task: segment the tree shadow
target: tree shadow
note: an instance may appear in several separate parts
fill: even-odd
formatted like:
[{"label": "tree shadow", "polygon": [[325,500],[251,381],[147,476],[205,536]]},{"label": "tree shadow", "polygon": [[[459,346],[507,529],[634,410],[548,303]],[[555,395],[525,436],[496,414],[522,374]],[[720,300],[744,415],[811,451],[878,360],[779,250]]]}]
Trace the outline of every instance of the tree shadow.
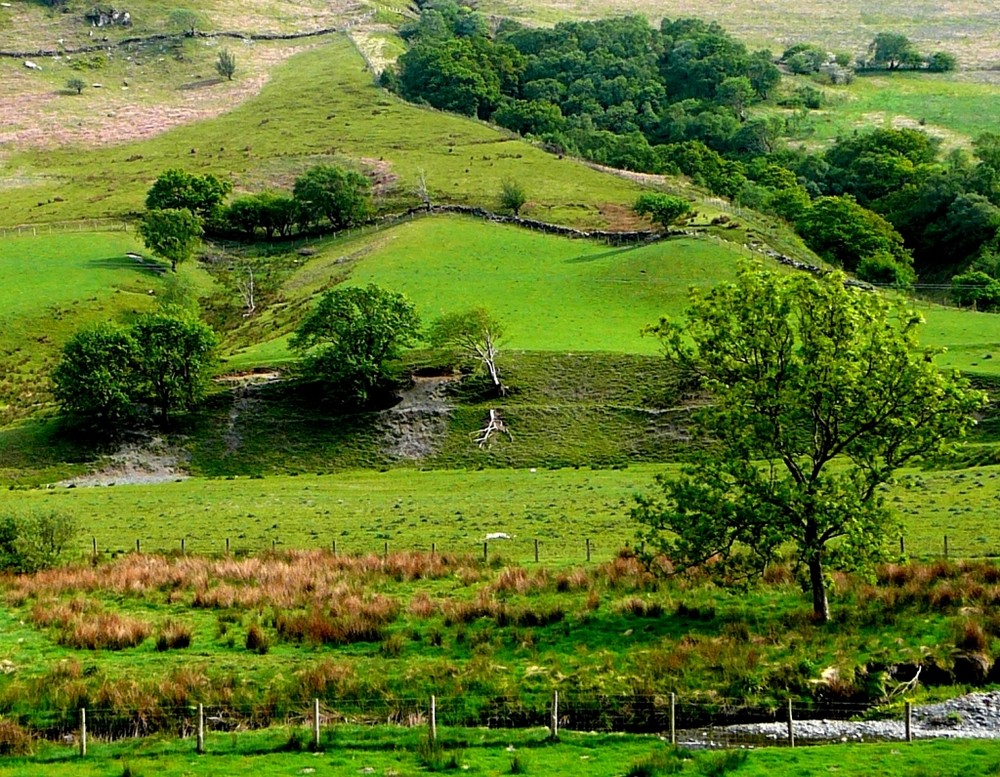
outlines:
[{"label": "tree shadow", "polygon": [[107,257],[88,260],[88,266],[94,269],[119,270],[129,270],[148,277],[156,277],[165,275],[169,269],[168,265],[159,263],[151,259],[142,257],[136,258],[125,255],[120,257]]}]

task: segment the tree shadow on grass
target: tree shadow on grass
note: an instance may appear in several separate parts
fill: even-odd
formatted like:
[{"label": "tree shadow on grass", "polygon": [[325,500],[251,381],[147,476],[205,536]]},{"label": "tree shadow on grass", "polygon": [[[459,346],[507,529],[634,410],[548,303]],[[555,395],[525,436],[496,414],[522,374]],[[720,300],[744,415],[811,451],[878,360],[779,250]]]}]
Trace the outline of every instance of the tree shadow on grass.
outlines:
[{"label": "tree shadow on grass", "polygon": [[129,270],[147,277],[158,277],[164,275],[169,269],[168,265],[159,263],[154,260],[142,257],[135,258],[127,256],[110,257],[88,260],[88,267],[95,269],[118,270]]}]

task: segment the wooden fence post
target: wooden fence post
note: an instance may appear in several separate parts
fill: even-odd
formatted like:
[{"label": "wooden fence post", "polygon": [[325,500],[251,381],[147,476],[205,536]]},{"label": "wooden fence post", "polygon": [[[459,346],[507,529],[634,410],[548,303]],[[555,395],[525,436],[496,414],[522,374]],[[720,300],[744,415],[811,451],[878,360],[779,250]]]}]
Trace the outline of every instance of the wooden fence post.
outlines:
[{"label": "wooden fence post", "polygon": [[182,556],[186,556],[186,538],[182,538],[181,541],[181,552]]},{"label": "wooden fence post", "polygon": [[486,563],[488,562],[488,541],[483,541],[483,562]]},{"label": "wooden fence post", "polygon": [[92,537],[92,559],[96,560],[97,556],[97,546],[96,537]]},{"label": "wooden fence post", "polygon": [[198,708],[197,736],[196,747],[196,753],[201,754],[205,753],[204,736],[204,709],[203,704],[199,703]]},{"label": "wooden fence post", "polygon": [[789,746],[794,748],[795,744],[793,725],[793,718],[792,701],[790,698],[787,703],[787,734]]},{"label": "wooden fence post", "polygon": [[86,708],[80,708],[79,730],[79,751],[80,757],[85,757],[87,754],[87,736],[86,713]]},{"label": "wooden fence post", "polygon": [[559,696],[558,691],[554,691],[551,714],[551,725],[550,730],[552,739],[557,739],[559,727],[558,724],[558,710]]},{"label": "wooden fence post", "polygon": [[432,542],[431,551],[431,556],[433,559],[436,555],[436,542]]},{"label": "wooden fence post", "polygon": [[912,742],[912,704],[908,700],[905,704],[905,742]]},{"label": "wooden fence post", "polygon": [[332,541],[332,551],[334,556],[338,556],[337,540],[335,539],[333,540]]},{"label": "wooden fence post", "polygon": [[944,557],[946,560],[949,556],[949,549],[948,536],[944,535],[943,539],[944,553]]},{"label": "wooden fence post", "polygon": [[669,725],[670,727],[670,741],[672,746],[676,746],[676,719],[675,715],[676,711],[676,694],[671,691],[670,698]]},{"label": "wooden fence post", "polygon": [[591,560],[591,543],[589,537],[586,540],[586,561],[589,563]]},{"label": "wooden fence post", "polygon": [[539,560],[539,540],[535,538],[534,543],[534,561],[537,563]]},{"label": "wooden fence post", "polygon": [[320,747],[320,702],[318,698],[314,698],[314,713],[313,730],[314,748],[318,751]]},{"label": "wooden fence post", "polygon": [[437,731],[436,708],[436,696],[432,695],[430,699],[430,739],[432,743],[437,742]]},{"label": "wooden fence post", "polygon": [[228,536],[225,541],[225,552],[227,556],[230,554],[230,539]]},{"label": "wooden fence post", "polygon": [[137,538],[135,544],[136,549],[136,553],[140,553],[141,552],[141,548],[140,539]]},{"label": "wooden fence post", "polygon": [[905,555],[905,538],[901,535],[899,539],[900,553],[901,557]]}]

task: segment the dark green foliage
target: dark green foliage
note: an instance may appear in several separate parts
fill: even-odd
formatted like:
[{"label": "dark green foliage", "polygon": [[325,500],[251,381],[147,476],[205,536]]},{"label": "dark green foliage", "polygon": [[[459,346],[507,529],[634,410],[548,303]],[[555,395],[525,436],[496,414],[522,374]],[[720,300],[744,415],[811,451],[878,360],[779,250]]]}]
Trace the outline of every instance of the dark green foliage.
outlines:
[{"label": "dark green foliage", "polygon": [[663,341],[669,357],[687,365],[714,399],[695,415],[696,429],[713,444],[698,452],[680,477],[659,476],[657,496],[640,500],[632,515],[645,525],[643,540],[678,566],[701,566],[710,558],[736,561],[735,576],[765,569],[789,543],[807,572],[816,620],[829,620],[824,568],[869,568],[882,554],[897,525],[883,501],[880,488],[907,460],[942,450],[948,440],[962,435],[985,402],[985,395],[969,388],[969,382],[942,374],[932,362],[932,352],[919,351],[915,331],[920,319],[915,313],[878,295],[845,287],[842,276],[779,275],[749,264],[743,266],[736,283],[721,285],[707,293],[693,292],[686,323],[662,322],[652,329]]},{"label": "dark green foliage", "polygon": [[404,349],[414,342],[420,327],[419,319],[411,303],[401,294],[370,284],[364,287],[338,287],[324,294],[290,341],[291,347],[303,355],[303,372],[309,378],[326,384],[344,401],[365,405],[379,391],[388,388],[395,378],[398,360]]},{"label": "dark green foliage", "polygon": [[85,88],[86,84],[80,77],[69,78],[67,82],[67,88],[74,92],[78,95],[82,94],[83,89]]},{"label": "dark green foliage", "polygon": [[141,353],[140,347],[132,331],[113,324],[101,324],[78,332],[64,346],[62,357],[52,375],[55,397],[62,410],[76,425],[107,434],[113,434],[134,420],[138,412],[136,400],[139,393]]},{"label": "dark green foliage", "polygon": [[176,266],[190,258],[198,246],[203,232],[201,220],[189,210],[183,209],[148,210],[138,226],[138,231],[148,249],[158,256],[169,261],[172,270],[176,272]]},{"label": "dark green foliage", "polygon": [[223,218],[228,227],[252,241],[260,230],[268,240],[277,235],[284,237],[289,235],[299,219],[299,206],[296,200],[290,196],[268,192],[258,194],[241,197],[232,201],[225,210]]},{"label": "dark green foliage", "polygon": [[228,49],[224,49],[219,52],[215,67],[220,76],[224,77],[228,80],[232,80],[236,70],[236,58]]},{"label": "dark green foliage", "polygon": [[328,220],[334,231],[358,225],[370,217],[371,209],[371,184],[365,176],[357,172],[332,165],[321,165],[312,168],[294,181],[293,196],[298,208],[298,217],[303,224],[316,223],[324,219]]},{"label": "dark green foliage", "polygon": [[1000,304],[1000,281],[979,270],[971,270],[964,273],[956,275],[952,278],[950,294],[953,301],[960,306],[975,307],[979,310],[990,311],[997,309]]},{"label": "dark green foliage", "polygon": [[947,52],[939,51],[934,53],[927,59],[927,69],[932,72],[949,72],[955,70],[957,66],[957,59],[954,55]]},{"label": "dark green foliage", "polygon": [[77,527],[73,518],[53,511],[43,511],[14,516],[7,515],[0,517],[0,572],[31,573],[57,565],[63,551],[77,534]]},{"label": "dark green foliage", "polygon": [[171,168],[160,174],[148,192],[145,205],[148,210],[169,210],[186,209],[206,220],[210,220],[225,198],[232,190],[231,182],[209,174],[203,176],[191,174],[176,168]]},{"label": "dark green foliage", "polygon": [[171,414],[191,409],[204,396],[217,339],[213,331],[200,321],[166,314],[152,314],[141,317],[132,329],[141,353],[140,370],[140,394],[151,406],[161,422],[166,423]]},{"label": "dark green foliage", "polygon": [[200,400],[204,393],[216,338],[211,329],[197,320],[166,314],[142,316],[130,329],[106,324],[79,332],[68,342],[53,375],[56,397],[62,411],[71,422],[87,430],[107,436],[114,435],[138,419],[144,407],[150,409],[160,421],[165,423],[173,413],[188,410]]},{"label": "dark green foliage", "polygon": [[911,265],[912,259],[904,247],[902,238],[889,222],[877,214],[862,207],[850,197],[822,197],[814,201],[798,221],[797,228],[808,246],[828,261],[849,271],[855,271],[862,259],[876,255],[887,256],[902,267]]},{"label": "dark green foliage", "polygon": [[642,194],[633,205],[633,211],[639,215],[648,216],[654,223],[666,228],[673,224],[682,217],[690,213],[692,209],[691,204],[688,200],[672,195],[655,193],[657,194]]},{"label": "dark green foliage", "polygon": [[884,32],[878,34],[869,46],[869,66],[886,69],[891,71],[903,67],[915,68],[922,63],[922,58],[911,41],[904,35],[897,33],[890,33]]}]

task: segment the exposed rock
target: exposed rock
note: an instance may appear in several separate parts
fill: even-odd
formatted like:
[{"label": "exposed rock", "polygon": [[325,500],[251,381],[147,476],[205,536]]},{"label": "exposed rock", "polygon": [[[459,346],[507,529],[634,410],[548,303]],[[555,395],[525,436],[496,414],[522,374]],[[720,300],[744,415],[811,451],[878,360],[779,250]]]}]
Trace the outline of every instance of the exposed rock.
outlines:
[{"label": "exposed rock", "polygon": [[38,64],[30,60],[25,60],[23,64],[26,68],[38,71],[40,71],[43,69]]}]

